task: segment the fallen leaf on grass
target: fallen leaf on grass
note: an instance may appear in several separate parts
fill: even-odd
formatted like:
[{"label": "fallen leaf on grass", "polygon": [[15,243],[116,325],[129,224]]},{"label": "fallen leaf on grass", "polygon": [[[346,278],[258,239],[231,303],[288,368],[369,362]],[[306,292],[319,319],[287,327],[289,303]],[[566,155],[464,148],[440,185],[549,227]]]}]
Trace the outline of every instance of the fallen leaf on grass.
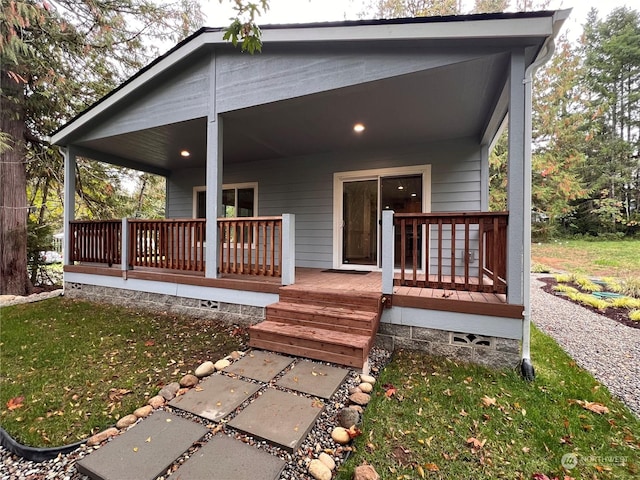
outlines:
[{"label": "fallen leaf on grass", "polygon": [[570,400],[569,403],[575,403],[581,406],[585,409],[598,414],[604,414],[609,413],[609,408],[604,405],[598,402],[592,402],[577,400]]},{"label": "fallen leaf on grass", "polygon": [[383,387],[385,391],[385,397],[388,398],[396,394],[397,390],[392,384],[384,384]]},{"label": "fallen leaf on grass", "polygon": [[350,438],[352,439],[362,434],[362,431],[356,427],[355,428],[355,425],[346,430]]},{"label": "fallen leaf on grass", "polygon": [[481,400],[484,405],[484,406],[488,407],[494,405],[496,405],[496,399],[485,395],[486,396],[483,396]]},{"label": "fallen leaf on grass", "polygon": [[423,468],[419,465],[418,465],[416,469],[421,478],[423,478],[425,477],[425,473]]},{"label": "fallen leaf on grass", "polygon": [[109,390],[108,395],[109,400],[113,402],[119,402],[121,401],[123,396],[133,392],[130,390],[120,388],[120,389],[113,388]]},{"label": "fallen leaf on grass", "polygon": [[12,398],[7,402],[7,408],[11,411],[15,410],[24,406],[23,404],[25,397],[23,396],[20,396]]},{"label": "fallen leaf on grass", "polygon": [[433,463],[427,463],[426,462],[425,467],[428,471],[439,471],[439,468],[437,464]]},{"label": "fallen leaf on grass", "polygon": [[154,346],[155,345],[155,341],[153,340],[148,340],[143,344],[148,347],[150,346]]}]

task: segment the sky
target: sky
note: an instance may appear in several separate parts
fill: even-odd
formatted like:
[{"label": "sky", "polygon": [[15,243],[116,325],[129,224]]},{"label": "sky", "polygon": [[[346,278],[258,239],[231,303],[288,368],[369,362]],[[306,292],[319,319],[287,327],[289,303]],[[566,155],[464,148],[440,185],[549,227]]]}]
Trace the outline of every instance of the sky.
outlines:
[{"label": "sky", "polygon": [[[369,0],[269,0],[270,10],[258,19],[258,24],[302,23],[313,22],[352,20],[360,19],[358,14],[364,10],[364,5],[368,4]],[[589,10],[594,7],[598,10],[600,18],[604,18],[613,8],[624,6],[640,11],[640,0],[551,0],[548,9],[558,9],[573,8],[572,13],[564,27],[571,37],[577,38],[581,31],[586,17]],[[204,6],[207,16],[207,26],[214,27],[228,26],[229,18],[234,14],[231,8],[232,0],[207,0]],[[470,10],[473,4],[472,0],[463,0],[465,10]]]}]

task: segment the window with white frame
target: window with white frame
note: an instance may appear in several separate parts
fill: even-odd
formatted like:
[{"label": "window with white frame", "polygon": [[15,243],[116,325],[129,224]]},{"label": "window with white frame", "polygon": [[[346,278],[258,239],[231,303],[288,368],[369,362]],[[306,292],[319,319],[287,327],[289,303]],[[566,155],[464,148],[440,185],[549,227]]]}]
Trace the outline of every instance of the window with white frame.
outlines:
[{"label": "window with white frame", "polygon": [[[222,207],[219,212],[219,216],[225,218],[248,217],[257,216],[258,183],[240,183],[223,185],[222,196]],[[198,186],[193,188],[193,214],[194,218],[206,218],[206,186]]]}]

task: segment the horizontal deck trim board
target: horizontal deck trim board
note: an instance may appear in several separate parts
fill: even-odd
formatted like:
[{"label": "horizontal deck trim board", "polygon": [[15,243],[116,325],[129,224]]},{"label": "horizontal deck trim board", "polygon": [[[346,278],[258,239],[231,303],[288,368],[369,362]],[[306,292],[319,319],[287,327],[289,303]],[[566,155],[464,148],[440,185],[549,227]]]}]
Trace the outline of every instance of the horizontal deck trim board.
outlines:
[{"label": "horizontal deck trim board", "polygon": [[200,276],[179,274],[165,273],[145,272],[132,270],[128,272],[128,278],[154,281],[175,283],[185,285],[189,285],[227,289],[253,292],[277,294],[280,287],[278,283],[254,282],[248,280],[244,280],[220,278],[207,278]]},{"label": "horizontal deck trim board", "polygon": [[94,275],[101,275],[118,277],[122,277],[123,274],[121,268],[111,268],[104,266],[75,265],[66,265],[62,268],[64,272],[75,273],[80,273]]},{"label": "horizontal deck trim board", "polygon": [[351,321],[355,324],[364,324],[372,322],[377,315],[376,312],[358,310],[351,308],[346,308],[326,306],[321,306],[297,303],[291,303],[281,300],[279,303],[268,306],[268,310],[280,315],[304,316],[312,319],[317,318],[322,319],[326,318],[337,319],[345,318],[346,321]]},{"label": "horizontal deck trim board", "polygon": [[[393,307],[407,307],[426,310],[433,310],[473,314],[489,316],[495,316],[522,320],[524,308],[522,305],[504,304],[485,301],[486,302],[468,301],[455,299],[405,295],[399,294],[394,294],[392,300]],[[495,297],[488,295],[486,299],[494,299]]]}]

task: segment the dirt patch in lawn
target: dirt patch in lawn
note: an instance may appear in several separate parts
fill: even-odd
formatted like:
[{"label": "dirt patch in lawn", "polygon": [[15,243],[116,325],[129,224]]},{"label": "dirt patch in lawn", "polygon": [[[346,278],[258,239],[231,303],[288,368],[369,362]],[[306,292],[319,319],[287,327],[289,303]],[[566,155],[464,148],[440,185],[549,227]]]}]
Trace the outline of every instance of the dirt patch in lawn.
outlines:
[{"label": "dirt patch in lawn", "polygon": [[[537,279],[544,283],[543,290],[548,293],[564,300],[578,305],[585,309],[589,310],[632,328],[636,328],[640,329],[640,323],[629,319],[629,310],[624,308],[609,307],[605,310],[599,310],[572,300],[565,295],[563,295],[553,289],[559,283],[553,278],[547,277]],[[580,288],[577,284],[568,284],[576,288]]]}]

